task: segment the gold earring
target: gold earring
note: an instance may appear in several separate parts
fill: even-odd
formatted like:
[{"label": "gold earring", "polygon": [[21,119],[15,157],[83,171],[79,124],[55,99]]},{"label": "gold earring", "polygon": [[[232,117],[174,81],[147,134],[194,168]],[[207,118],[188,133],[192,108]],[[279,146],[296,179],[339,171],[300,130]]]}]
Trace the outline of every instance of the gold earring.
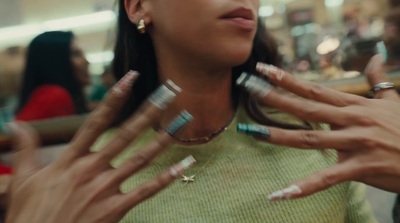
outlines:
[{"label": "gold earring", "polygon": [[140,19],[137,24],[137,30],[140,31],[138,32],[142,34],[146,33],[146,28],[144,19]]}]

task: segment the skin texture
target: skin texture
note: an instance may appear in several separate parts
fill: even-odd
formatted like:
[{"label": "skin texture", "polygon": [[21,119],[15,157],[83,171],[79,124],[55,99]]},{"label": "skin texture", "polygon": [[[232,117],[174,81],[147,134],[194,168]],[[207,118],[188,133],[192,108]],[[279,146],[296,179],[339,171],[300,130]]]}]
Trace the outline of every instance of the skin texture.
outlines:
[{"label": "skin texture", "polygon": [[[234,109],[231,92],[232,67],[246,62],[251,52],[256,31],[259,0],[125,0],[126,13],[134,25],[143,18],[154,43],[161,82],[170,79],[183,90],[163,113],[150,105],[144,107],[121,127],[120,134],[99,153],[89,153],[88,149],[112,121],[112,117],[116,115],[127,97],[109,94],[107,99],[94,111],[87,122],[72,141],[68,150],[56,161],[43,169],[39,169],[33,159],[35,149],[38,145],[38,139],[32,131],[22,125],[13,126],[15,146],[18,150],[16,154],[16,174],[11,185],[11,200],[10,207],[6,222],[118,222],[128,210],[162,189],[172,182],[178,174],[172,175],[169,169],[153,180],[125,195],[119,191],[120,182],[148,164],[152,158],[172,142],[171,136],[161,133],[159,138],[126,164],[117,169],[109,167],[109,161],[147,127],[159,125],[166,126],[177,114],[186,108],[196,119],[177,134],[181,138],[192,138],[205,136],[221,128],[234,115]],[[248,23],[254,24],[254,29],[242,29],[233,21],[222,20],[221,17],[237,9],[246,9],[253,18]],[[80,68],[87,64],[78,52]]]},{"label": "skin texture", "polygon": [[206,136],[219,129],[230,120],[234,113],[234,108],[231,95],[232,67],[242,64],[247,60],[252,50],[256,29],[250,31],[241,29],[231,21],[229,21],[220,18],[236,9],[248,9],[253,16],[253,24],[257,24],[257,14],[260,0],[194,0],[190,1],[180,0],[165,1],[161,0],[125,0],[125,6],[128,16],[134,25],[141,19],[145,20],[146,28],[152,39],[155,49],[160,80],[164,81],[170,79],[182,88],[184,93],[179,95],[163,115],[160,122],[160,126],[166,126],[167,122],[180,110],[187,109],[195,118],[184,131],[180,132],[179,138],[196,138]]},{"label": "skin texture", "polygon": [[[219,20],[221,16],[239,7],[248,8],[256,15],[259,5],[259,0],[125,0],[126,12],[134,24],[140,19],[144,19],[155,46],[161,80],[171,79],[182,88],[182,94],[178,95],[164,112],[151,105],[147,104],[121,127],[120,134],[98,153],[91,153],[87,150],[112,121],[111,117],[115,116],[127,97],[126,92],[121,94],[110,93],[103,104],[98,107],[72,141],[68,150],[54,163],[40,170],[33,157],[39,140],[35,133],[22,125],[12,126],[16,149],[15,160],[16,173],[11,184],[11,198],[10,209],[7,215],[7,222],[117,222],[134,206],[161,190],[174,180],[177,175],[168,170],[156,178],[126,194],[121,194],[119,187],[121,182],[145,166],[173,140],[169,135],[161,132],[158,139],[117,169],[109,167],[109,161],[129,144],[147,127],[160,123],[164,126],[184,107],[197,118],[181,132],[180,138],[202,137],[220,128],[232,117],[226,114],[233,114],[230,85],[232,67],[245,62],[250,53],[255,31],[246,31],[237,27],[230,22]],[[329,147],[337,149],[339,153],[339,160],[338,164],[307,179],[296,183],[300,187],[302,192],[299,196],[306,196],[345,180],[357,180],[389,190],[392,185],[398,185],[398,150],[395,143],[399,136],[400,127],[396,118],[399,110],[398,94],[389,90],[381,92],[375,96],[381,99],[371,100],[330,90],[318,85],[293,79],[290,75],[285,74],[279,77],[271,76],[271,81],[303,97],[314,100],[306,102],[302,99],[279,93],[275,90],[259,100],[310,121],[331,123],[335,130],[331,132],[315,132],[291,131],[271,128],[271,142],[286,145],[293,145],[307,149],[315,147]],[[377,76],[371,76],[370,83],[375,84],[382,81],[383,77],[373,71],[379,66],[373,65],[369,70]]]},{"label": "skin texture", "polygon": [[74,73],[75,76],[80,85],[83,87],[91,84],[91,82],[89,74],[89,63],[86,58],[77,40],[78,39],[73,39],[71,43],[71,60]]},{"label": "skin texture", "polygon": [[[400,149],[399,145],[400,131],[399,117],[400,109],[400,97],[394,89],[388,89],[377,92],[374,99],[369,99],[354,95],[339,92],[312,82],[300,80],[281,70],[277,72],[268,72],[260,66],[257,70],[269,76],[271,82],[297,95],[295,96],[282,93],[274,89],[266,96],[258,99],[261,103],[270,105],[303,119],[315,122],[331,124],[332,131],[306,131],[286,130],[263,126],[270,129],[271,135],[266,141],[277,144],[297,147],[301,149],[320,149],[331,148],[336,149],[339,157],[337,164],[320,171],[309,177],[290,184],[284,189],[295,188],[277,199],[304,197],[325,189],[339,183],[352,180],[362,182],[381,189],[400,193]],[[369,82],[371,86],[388,80],[383,70],[383,60],[380,55],[376,55],[371,60],[366,70]],[[301,192],[293,186],[298,186]]]}]

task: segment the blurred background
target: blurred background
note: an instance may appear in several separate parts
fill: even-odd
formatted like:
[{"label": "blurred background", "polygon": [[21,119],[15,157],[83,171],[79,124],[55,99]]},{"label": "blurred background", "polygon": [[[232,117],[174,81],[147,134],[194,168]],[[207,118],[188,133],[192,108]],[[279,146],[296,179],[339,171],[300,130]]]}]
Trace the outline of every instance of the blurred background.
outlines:
[{"label": "blurred background", "polygon": [[[268,29],[277,39],[282,59],[282,66],[286,69],[303,78],[316,81],[344,78],[351,78],[361,74],[369,58],[375,53],[375,44],[382,39],[384,31],[384,18],[389,8],[387,0],[261,0],[261,7],[259,13]],[[90,65],[89,70],[92,81],[90,86],[85,87],[85,93],[89,96],[94,84],[101,82],[100,76],[113,59],[113,45],[115,34],[116,11],[113,0],[69,0],[68,2],[60,0],[0,0],[0,107],[11,106],[15,104],[15,97],[19,92],[21,76],[24,71],[26,47],[33,38],[44,31],[61,30],[71,30],[76,35]]]},{"label": "blurred background", "polygon": [[[339,80],[338,85],[344,85],[352,87],[353,80],[359,80],[364,77],[362,73],[368,61],[377,51],[377,43],[383,40],[394,39],[392,47],[400,49],[400,44],[396,42],[399,36],[400,19],[396,14],[400,14],[400,9],[393,7],[398,4],[396,0],[260,0],[261,4],[259,14],[268,30],[277,40],[281,57],[281,66],[301,78],[326,83],[333,82]],[[18,102],[18,95],[21,88],[22,78],[26,62],[27,48],[32,39],[43,32],[56,30],[73,31],[86,58],[89,63],[90,84],[84,86],[84,94],[89,104],[87,106],[89,111],[95,107],[97,102],[101,100],[104,92],[114,81],[108,73],[108,68],[113,58],[113,45],[115,37],[116,9],[114,0],[0,0],[0,131],[3,124],[13,119]],[[395,195],[368,188],[369,198],[374,208],[374,212],[380,222],[391,222],[391,211]],[[389,53],[393,57],[387,65],[387,71],[396,75],[400,67],[400,52]],[[386,22],[388,14],[392,15],[390,23]]]}]

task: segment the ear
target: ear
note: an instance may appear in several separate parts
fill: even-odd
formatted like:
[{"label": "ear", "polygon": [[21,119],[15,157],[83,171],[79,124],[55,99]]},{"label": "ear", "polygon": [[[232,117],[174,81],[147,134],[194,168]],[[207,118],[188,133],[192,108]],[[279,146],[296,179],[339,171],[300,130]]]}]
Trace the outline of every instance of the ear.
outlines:
[{"label": "ear", "polygon": [[151,18],[149,14],[145,9],[142,4],[143,0],[124,0],[124,4],[126,12],[130,21],[134,24],[137,24],[139,20],[143,19],[145,21],[145,25],[147,25],[151,23]]}]

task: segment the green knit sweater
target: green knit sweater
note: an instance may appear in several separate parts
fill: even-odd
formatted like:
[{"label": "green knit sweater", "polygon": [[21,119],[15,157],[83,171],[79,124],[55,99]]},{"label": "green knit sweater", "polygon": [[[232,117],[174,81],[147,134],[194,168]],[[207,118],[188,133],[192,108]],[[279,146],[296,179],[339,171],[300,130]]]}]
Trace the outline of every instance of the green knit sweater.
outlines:
[{"label": "green knit sweater", "polygon": [[[243,108],[239,108],[234,119],[226,131],[210,142],[202,145],[190,146],[174,145],[169,148],[154,161],[152,165],[129,179],[122,186],[122,191],[126,192],[153,178],[173,164],[192,154],[197,161],[196,165],[187,171],[185,175],[196,175],[195,182],[185,185],[182,181],[178,180],[166,189],[155,196],[132,209],[121,222],[148,223],[195,223],[200,222],[217,223],[247,222],[256,223],[260,222],[283,223],[331,223],[354,222],[365,223],[376,222],[372,215],[364,194],[364,186],[358,183],[343,183],[327,190],[302,199],[271,202],[266,198],[268,194],[279,189],[298,179],[308,176],[317,171],[333,164],[336,160],[336,155],[334,151],[321,152],[319,151],[301,150],[273,145],[264,142],[260,142],[251,137],[236,133],[236,124],[240,122],[249,123],[253,122],[248,116]],[[154,139],[156,135],[155,131],[151,129],[142,135],[140,139],[113,161],[113,165],[117,166],[132,156],[135,152]],[[115,135],[116,130],[109,130],[98,142],[93,150],[97,150]],[[214,153],[215,155],[206,167],[202,168]]]}]

